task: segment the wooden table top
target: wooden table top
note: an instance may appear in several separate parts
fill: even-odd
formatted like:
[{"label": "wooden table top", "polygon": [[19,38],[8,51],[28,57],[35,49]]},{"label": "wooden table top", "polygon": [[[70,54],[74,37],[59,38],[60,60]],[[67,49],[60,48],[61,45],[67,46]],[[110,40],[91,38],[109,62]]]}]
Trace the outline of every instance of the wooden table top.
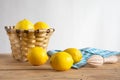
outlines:
[{"label": "wooden table top", "polygon": [[15,61],[10,54],[0,54],[0,80],[120,80],[120,59],[118,63],[114,64],[104,64],[103,66],[96,68],[92,68],[88,65],[87,65],[84,67],[77,69],[71,69],[67,71],[57,71],[53,70],[49,64],[49,63],[39,66],[30,66],[32,65],[27,62],[23,62],[25,63]]}]

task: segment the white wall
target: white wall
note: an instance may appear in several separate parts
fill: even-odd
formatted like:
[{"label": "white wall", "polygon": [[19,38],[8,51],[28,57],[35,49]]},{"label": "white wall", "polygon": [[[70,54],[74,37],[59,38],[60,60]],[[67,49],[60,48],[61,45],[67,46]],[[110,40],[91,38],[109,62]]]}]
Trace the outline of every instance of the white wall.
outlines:
[{"label": "white wall", "polygon": [[55,33],[52,36],[49,43],[48,50],[53,49],[65,49],[69,47],[83,48],[86,47],[93,47],[105,49],[114,50],[120,51],[120,4],[120,0],[0,0],[0,25],[1,23],[0,30],[0,53],[10,53],[11,51],[9,42],[8,37],[4,29],[4,26],[8,25],[15,25],[18,21],[23,19],[26,18],[30,20],[34,23],[37,21],[43,21],[47,23],[51,26],[56,29]]},{"label": "white wall", "polygon": [[[75,31],[75,34],[79,34],[79,37],[74,36],[76,40],[75,46],[76,44],[77,46],[78,47],[82,47],[91,46],[100,48],[105,49],[116,50],[120,50],[120,4],[120,0],[76,0],[78,1],[74,1],[74,26],[77,28],[73,31]],[[76,43],[79,42],[78,44]]]}]

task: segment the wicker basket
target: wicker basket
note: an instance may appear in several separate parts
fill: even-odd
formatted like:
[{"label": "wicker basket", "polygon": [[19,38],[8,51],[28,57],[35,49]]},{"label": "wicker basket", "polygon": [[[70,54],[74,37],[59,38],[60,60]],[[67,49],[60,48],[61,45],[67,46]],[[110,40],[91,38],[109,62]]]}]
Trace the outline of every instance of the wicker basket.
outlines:
[{"label": "wicker basket", "polygon": [[42,48],[47,49],[48,44],[50,37],[55,30],[53,28],[40,30],[16,30],[15,31],[14,26],[11,26],[7,27],[6,25],[5,29],[9,37],[10,42],[12,51],[13,58],[16,60],[24,62],[27,61],[27,56],[26,58],[28,51],[28,49],[33,47],[37,46],[44,47]]}]

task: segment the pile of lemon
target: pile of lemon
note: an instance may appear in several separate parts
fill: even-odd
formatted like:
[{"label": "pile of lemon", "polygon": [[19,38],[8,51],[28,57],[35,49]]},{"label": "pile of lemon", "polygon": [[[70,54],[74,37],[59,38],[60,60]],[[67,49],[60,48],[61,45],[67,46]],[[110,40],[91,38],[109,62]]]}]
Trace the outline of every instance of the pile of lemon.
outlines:
[{"label": "pile of lemon", "polygon": [[[72,65],[80,61],[81,61],[82,57],[82,54],[78,49],[74,48],[69,48],[61,52],[54,53],[50,58],[50,64],[52,68],[58,71],[65,71],[71,69]],[[49,57],[47,54],[46,50],[40,47],[35,47],[30,49],[29,48],[27,59],[28,57],[28,60],[32,65],[37,66],[44,64],[48,61]]]},{"label": "pile of lemon", "polygon": [[69,70],[72,66],[74,64],[80,61],[81,61],[82,57],[82,55],[81,51],[76,48],[68,48],[63,51],[61,52],[58,52],[52,55],[50,59],[50,63],[53,69],[61,71]]},{"label": "pile of lemon", "polygon": [[42,29],[46,29],[50,28],[50,26],[44,22],[41,21],[37,22],[34,24],[29,20],[27,19],[25,19],[20,21],[16,24],[15,29],[24,30],[33,30]]},{"label": "pile of lemon", "polygon": [[[68,48],[64,50],[65,51],[54,53],[50,58],[50,64],[52,68],[56,70],[61,71],[69,70],[72,66],[74,64],[80,61],[81,61],[82,57],[82,55],[81,51],[76,48]],[[34,48],[30,48],[28,51],[28,56],[27,54],[28,62],[32,64],[31,65],[37,66],[45,64],[49,59],[49,56],[47,55],[47,51],[41,47],[32,47]],[[46,29],[50,28],[50,26],[44,22],[38,21],[40,22],[37,22],[34,24],[30,21],[26,19],[20,21],[16,24],[15,29],[24,30],[33,30],[42,29]]]}]

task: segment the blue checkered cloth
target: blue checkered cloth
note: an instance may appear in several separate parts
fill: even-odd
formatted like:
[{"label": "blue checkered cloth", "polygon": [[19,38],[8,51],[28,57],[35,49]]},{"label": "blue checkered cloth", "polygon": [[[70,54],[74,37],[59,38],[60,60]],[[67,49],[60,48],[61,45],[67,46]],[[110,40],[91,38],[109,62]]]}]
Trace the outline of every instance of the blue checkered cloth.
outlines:
[{"label": "blue checkered cloth", "polygon": [[[120,53],[120,52],[114,51],[105,50],[94,48],[82,48],[84,49],[79,49],[82,53],[83,56],[81,61],[73,65],[72,68],[73,68],[77,69],[82,67],[86,65],[87,64],[87,60],[93,55],[99,55],[103,57],[104,58],[114,55],[119,55]],[[63,51],[61,50],[51,50],[46,53],[50,56],[58,52]]]}]

